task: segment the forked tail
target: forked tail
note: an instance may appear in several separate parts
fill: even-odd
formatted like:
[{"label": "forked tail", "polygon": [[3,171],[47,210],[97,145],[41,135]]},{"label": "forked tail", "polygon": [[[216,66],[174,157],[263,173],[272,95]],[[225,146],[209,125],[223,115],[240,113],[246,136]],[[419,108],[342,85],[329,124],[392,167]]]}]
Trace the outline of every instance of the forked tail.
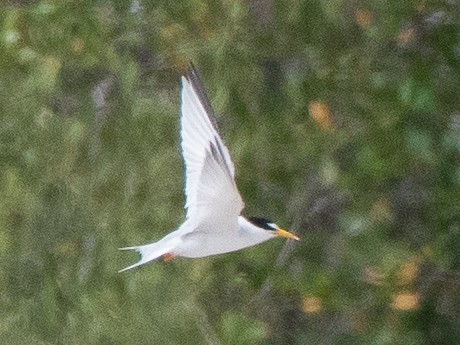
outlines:
[{"label": "forked tail", "polygon": [[121,248],[118,250],[135,250],[141,255],[141,259],[136,263],[118,271],[119,273],[139,266],[156,259],[165,254],[169,253],[174,249],[174,245],[169,241],[161,241],[145,245]]}]

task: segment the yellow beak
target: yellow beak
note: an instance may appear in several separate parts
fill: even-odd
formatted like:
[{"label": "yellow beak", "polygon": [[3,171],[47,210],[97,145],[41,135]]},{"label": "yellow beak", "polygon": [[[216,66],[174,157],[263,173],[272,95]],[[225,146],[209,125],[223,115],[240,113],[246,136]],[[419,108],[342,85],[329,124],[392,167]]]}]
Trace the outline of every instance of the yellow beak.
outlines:
[{"label": "yellow beak", "polygon": [[275,231],[276,236],[281,237],[283,237],[299,241],[300,239],[300,238],[293,234],[287,231],[282,229],[279,229]]}]

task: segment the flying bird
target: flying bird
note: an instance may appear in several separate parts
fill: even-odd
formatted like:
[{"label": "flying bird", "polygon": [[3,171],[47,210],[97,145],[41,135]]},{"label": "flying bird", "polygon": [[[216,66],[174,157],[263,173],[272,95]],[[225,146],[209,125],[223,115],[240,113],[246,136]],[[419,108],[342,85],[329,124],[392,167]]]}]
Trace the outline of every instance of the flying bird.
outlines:
[{"label": "flying bird", "polygon": [[244,205],[235,182],[235,169],[228,150],[220,136],[214,114],[196,69],[191,65],[182,80],[181,101],[181,146],[185,167],[186,221],[177,229],[156,242],[139,246],[120,248],[122,250],[135,250],[142,256],[138,262],[119,271],[123,272],[161,257],[167,261],[177,257],[196,258],[231,252],[255,245],[277,237],[299,240],[297,236],[281,228],[267,219],[258,217],[246,217],[241,215]]}]

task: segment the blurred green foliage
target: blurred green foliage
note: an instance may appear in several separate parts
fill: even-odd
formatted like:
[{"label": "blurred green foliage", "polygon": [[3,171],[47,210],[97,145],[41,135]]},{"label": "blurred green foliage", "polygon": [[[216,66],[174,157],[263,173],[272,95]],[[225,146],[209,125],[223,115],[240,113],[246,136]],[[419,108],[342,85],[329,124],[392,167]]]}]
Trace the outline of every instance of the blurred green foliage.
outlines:
[{"label": "blurred green foliage", "polygon": [[[366,1],[326,0],[166,1],[11,0],[0,3],[0,337],[4,344],[453,344],[460,339],[460,6],[459,1]],[[115,272],[137,258],[119,253],[116,248],[155,241],[178,226],[183,219],[182,166],[178,142],[179,78],[188,62],[193,61],[202,74],[223,133],[237,167],[238,184],[247,204],[246,214],[266,216],[300,234],[303,241],[294,245],[277,240],[233,254],[196,260],[178,260],[172,263],[157,262],[122,275]]]}]

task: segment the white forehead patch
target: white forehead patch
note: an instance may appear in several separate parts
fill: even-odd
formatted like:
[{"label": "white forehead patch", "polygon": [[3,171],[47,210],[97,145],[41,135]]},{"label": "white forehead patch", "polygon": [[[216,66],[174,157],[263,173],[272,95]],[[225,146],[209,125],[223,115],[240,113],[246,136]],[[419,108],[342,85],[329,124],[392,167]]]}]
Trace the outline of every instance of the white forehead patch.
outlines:
[{"label": "white forehead patch", "polygon": [[279,229],[279,227],[274,223],[267,223],[267,225],[275,229]]}]

